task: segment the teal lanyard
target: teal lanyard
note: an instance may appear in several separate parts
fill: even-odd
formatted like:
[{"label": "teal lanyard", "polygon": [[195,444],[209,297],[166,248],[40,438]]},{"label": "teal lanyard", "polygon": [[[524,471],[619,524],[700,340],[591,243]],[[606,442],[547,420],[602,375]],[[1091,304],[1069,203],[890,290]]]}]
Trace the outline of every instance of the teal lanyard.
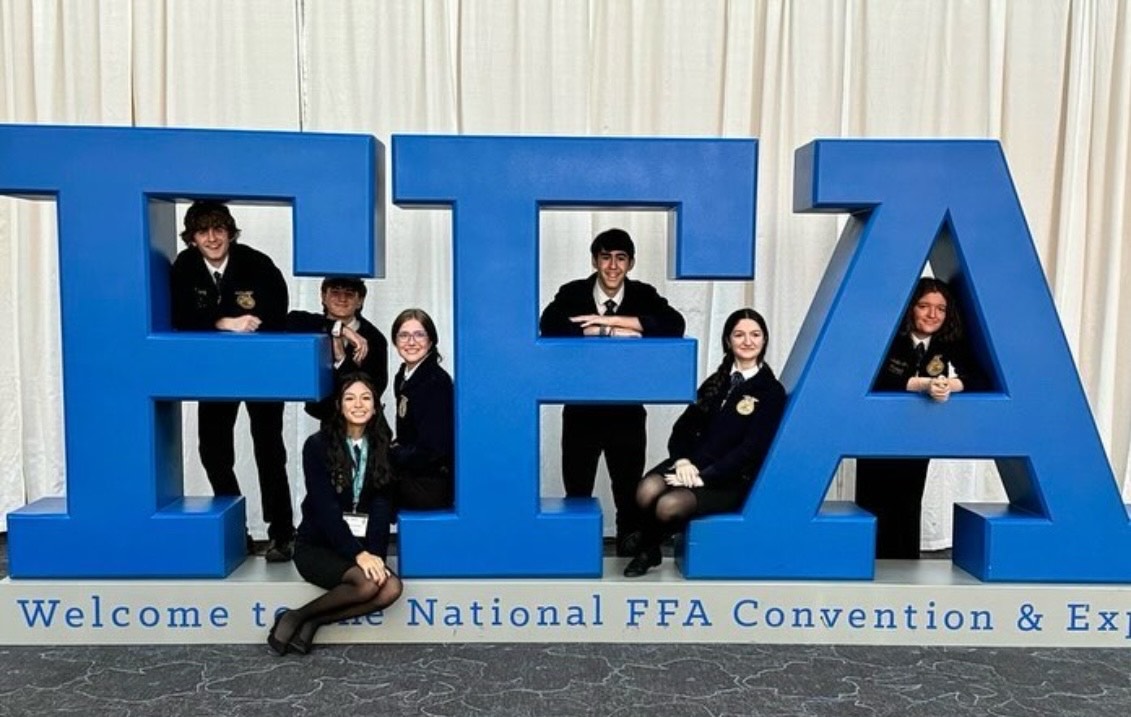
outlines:
[{"label": "teal lanyard", "polygon": [[360,441],[356,443],[347,438],[347,447],[353,459],[353,502],[355,509],[359,500],[363,482],[368,450],[367,440],[363,437]]}]

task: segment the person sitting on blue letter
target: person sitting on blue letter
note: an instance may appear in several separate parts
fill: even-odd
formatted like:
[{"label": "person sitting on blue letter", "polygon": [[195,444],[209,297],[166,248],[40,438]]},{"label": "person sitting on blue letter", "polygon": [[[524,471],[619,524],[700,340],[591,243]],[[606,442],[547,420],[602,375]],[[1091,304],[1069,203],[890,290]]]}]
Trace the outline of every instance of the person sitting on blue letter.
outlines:
[{"label": "person sitting on blue letter", "polygon": [[395,319],[391,329],[397,352],[403,362],[394,379],[394,394],[396,405],[396,436],[390,451],[390,461],[397,476],[398,508],[429,510],[452,507],[454,492],[453,462],[454,444],[454,417],[453,384],[451,377],[440,365],[442,358],[437,348],[438,336],[433,320],[424,310],[412,308],[402,311]]},{"label": "person sitting on blue letter", "polygon": [[[564,284],[541,315],[540,330],[543,337],[683,337],[685,320],[651,285],[627,278],[635,263],[635,246],[628,232],[613,228],[597,234],[590,247],[593,275]],[[638,552],[642,517],[633,499],[636,486],[644,467],[646,443],[646,413],[643,405],[567,405],[563,408],[561,444],[563,485],[567,497],[592,497],[598,462],[603,451],[610,477],[616,512],[617,556],[630,557]]]},{"label": "person sitting on blue letter", "polygon": [[[950,394],[977,387],[977,367],[964,339],[962,324],[954,297],[948,285],[941,280],[924,277],[918,281],[898,334],[889,349],[872,391],[919,393],[931,401],[946,402]],[[920,554],[920,527],[921,507],[929,461],[921,458],[899,459],[876,459],[858,458],[857,462],[855,503],[877,518],[877,536],[876,557],[884,559],[918,559]]]},{"label": "person sitting on blue letter", "polygon": [[327,277],[322,281],[321,289],[322,313],[293,310],[287,316],[288,331],[329,334],[332,338],[333,365],[335,381],[334,392],[317,402],[307,402],[304,409],[309,415],[321,421],[331,417],[335,414],[334,395],[342,377],[360,371],[366,373],[374,382],[379,403],[388,381],[387,362],[388,345],[384,335],[360,313],[368,291],[362,279],[350,277]]},{"label": "person sitting on blue letter", "polygon": [[718,368],[699,386],[696,399],[675,422],[668,444],[669,458],[652,469],[639,481],[635,498],[645,517],[640,550],[624,569],[625,577],[639,577],[661,562],[660,544],[668,536],[680,530],[693,517],[740,509],[767,454],[782,417],[786,399],[785,390],[763,358],[768,344],[768,329],[762,315],[750,308],[734,311],[724,322],[722,342],[724,357]]},{"label": "person sitting on blue letter", "polygon": [[295,566],[304,579],[329,591],[299,608],[278,613],[266,641],[273,652],[281,656],[292,650],[305,655],[310,651],[316,631],[320,626],[384,609],[397,600],[402,592],[402,583],[385,562],[394,510],[393,477],[387,458],[391,432],[380,409],[376,384],[366,375],[357,373],[344,377],[335,399],[336,412],[303,446],[303,465],[306,488],[294,557]]},{"label": "person sitting on blue letter", "polygon": [[[195,201],[186,212],[181,238],[187,247],[176,256],[171,272],[172,326],[181,331],[284,332],[288,300],[287,283],[268,255],[236,242],[241,234],[226,204],[214,201]],[[264,517],[270,540],[265,557],[270,562],[291,560],[294,534],[292,501],[286,470],[286,451],[282,435],[284,405],[283,401],[247,401]],[[241,401],[200,401],[198,408],[199,455],[215,496],[237,496],[241,494],[234,470],[234,428]],[[249,553],[252,549],[250,533],[247,538]]]}]

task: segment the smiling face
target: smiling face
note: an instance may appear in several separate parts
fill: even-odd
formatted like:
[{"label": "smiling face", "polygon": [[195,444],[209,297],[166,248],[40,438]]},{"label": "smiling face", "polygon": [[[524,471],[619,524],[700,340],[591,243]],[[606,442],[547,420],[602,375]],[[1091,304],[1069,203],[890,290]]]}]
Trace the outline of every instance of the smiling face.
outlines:
[{"label": "smiling face", "polygon": [[373,392],[364,382],[355,381],[344,388],[340,401],[340,409],[350,435],[360,436],[364,431],[365,427],[375,414],[375,398]]},{"label": "smiling face", "polygon": [[330,318],[348,323],[353,320],[357,313],[361,310],[364,300],[355,289],[337,286],[332,286],[322,290],[322,301],[326,315]]},{"label": "smiling face", "polygon": [[231,237],[228,230],[223,227],[213,227],[193,232],[192,243],[212,266],[220,266],[230,253]]},{"label": "smiling face", "polygon": [[408,319],[400,325],[394,337],[397,352],[406,365],[410,369],[414,367],[427,357],[432,348],[432,343],[427,332],[421,322],[415,319]]},{"label": "smiling face", "polygon": [[610,297],[615,295],[623,284],[628,272],[634,267],[634,261],[625,251],[619,250],[607,251],[601,250],[593,257],[592,262],[593,267],[597,272],[598,281],[603,292]]},{"label": "smiling face", "polygon": [[728,342],[738,367],[743,369],[752,367],[760,360],[765,346],[765,336],[759,324],[752,319],[746,318],[737,322],[728,337]]},{"label": "smiling face", "polygon": [[927,292],[912,306],[912,322],[914,331],[923,336],[930,336],[938,332],[946,320],[948,308],[946,300],[940,292]]}]

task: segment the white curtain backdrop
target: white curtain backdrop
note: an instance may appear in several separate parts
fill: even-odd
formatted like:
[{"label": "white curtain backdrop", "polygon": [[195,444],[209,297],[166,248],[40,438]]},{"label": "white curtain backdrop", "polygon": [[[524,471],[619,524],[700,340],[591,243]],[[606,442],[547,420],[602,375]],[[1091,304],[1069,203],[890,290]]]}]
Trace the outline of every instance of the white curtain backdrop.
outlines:
[{"label": "white curtain backdrop", "polygon": [[[1131,31],[1128,6],[1119,0],[848,0],[836,2],[656,0],[341,0],[320,2],[267,0],[0,0],[0,122],[344,131],[372,134],[387,143],[393,133],[759,137],[756,280],[744,283],[676,282],[667,280],[665,216],[655,212],[544,212],[541,223],[541,289],[543,306],[562,282],[589,273],[588,242],[603,227],[624,226],[638,240],[637,278],[655,284],[688,318],[688,335],[700,339],[700,376],[718,363],[721,320],[734,308],[751,304],[766,315],[772,332],[768,360],[780,372],[834,246],[844,218],[792,214],[793,152],[817,137],[1000,138],[1105,445],[1125,497],[1131,432],[1131,330],[1118,320],[1131,309],[1131,290],[1122,282],[1128,262],[1131,148]],[[65,491],[54,204],[6,197],[0,206],[0,530],[9,511],[40,497]],[[433,313],[453,372],[450,219],[443,211],[389,209],[386,276],[371,280],[365,314],[385,331],[398,310],[417,305]],[[952,502],[1005,499],[990,461],[934,461],[924,511],[924,548],[949,546]],[[287,275],[291,268],[290,212],[286,207],[237,207],[244,242],[268,252]],[[559,410],[543,409],[542,494],[561,495],[558,467]],[[295,503],[302,495],[298,448],[314,426],[297,405],[289,407],[285,426]],[[238,466],[255,534],[264,535],[246,424],[241,418]],[[185,405],[186,492],[209,493],[196,453],[195,406]],[[650,409],[648,462],[658,461],[677,407]],[[317,279],[291,279],[291,307],[315,310],[319,306]],[[851,466],[844,466],[830,487],[830,497],[851,498]]]}]

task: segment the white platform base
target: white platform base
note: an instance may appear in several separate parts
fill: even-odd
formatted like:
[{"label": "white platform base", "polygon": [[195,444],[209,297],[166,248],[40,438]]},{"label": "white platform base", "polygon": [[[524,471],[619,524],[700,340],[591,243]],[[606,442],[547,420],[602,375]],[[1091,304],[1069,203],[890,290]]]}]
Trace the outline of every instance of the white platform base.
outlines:
[{"label": "white platform base", "polygon": [[[1131,587],[1081,585],[983,584],[944,561],[880,561],[875,582],[692,582],[679,577],[670,559],[643,578],[629,580],[619,576],[627,560],[607,558],[603,580],[421,580],[407,582],[403,598],[385,612],[323,629],[317,639],[324,643],[426,642],[723,642],[914,645],[1123,647],[1131,644]],[[196,643],[261,643],[277,609],[303,604],[321,591],[301,580],[291,564],[267,564],[262,558],[250,558],[226,580],[96,581],[0,580],[0,645]]]}]

